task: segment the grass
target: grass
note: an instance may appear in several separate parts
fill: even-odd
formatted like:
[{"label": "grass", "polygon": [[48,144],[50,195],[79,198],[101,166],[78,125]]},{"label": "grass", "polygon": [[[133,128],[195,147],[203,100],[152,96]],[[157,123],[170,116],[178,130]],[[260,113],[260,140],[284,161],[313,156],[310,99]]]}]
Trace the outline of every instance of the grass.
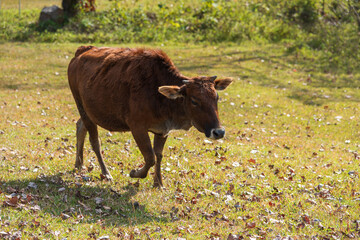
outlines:
[{"label": "grass", "polygon": [[[22,10],[25,9],[40,9],[46,6],[56,5],[60,7],[61,7],[62,0],[38,0],[34,1],[26,0],[21,0],[20,3],[20,7]],[[1,9],[18,9],[19,7],[19,1],[13,0],[3,0],[0,2],[1,4]]]},{"label": "grass", "polygon": [[[127,7],[125,8],[144,6],[144,5],[150,8],[157,7],[157,4],[165,4],[161,1],[157,1],[154,5],[154,1],[146,0],[139,1],[129,0],[96,0],[97,10],[103,10],[108,8],[117,4],[120,7]],[[28,0],[21,0],[21,9],[40,9],[46,6],[56,5],[61,7],[62,1],[60,0],[38,0],[34,1]],[[1,0],[1,9],[18,9],[19,5],[19,1],[13,0]],[[189,0],[182,0],[181,3],[187,4],[192,3],[199,6],[199,2],[195,3]],[[174,5],[178,4],[178,1],[170,0],[165,2],[170,5]]]},{"label": "grass", "polygon": [[[109,133],[101,128],[100,135],[105,160],[114,178],[113,182],[100,181],[100,169],[87,140],[85,155],[86,168],[81,172],[74,172],[75,152],[75,124],[78,114],[67,83],[66,68],[79,44],[4,43],[0,45],[0,200],[3,204],[0,209],[0,226],[2,237],[19,234],[24,238],[69,239],[96,239],[103,236],[124,239],[211,239],[227,239],[230,233],[246,238],[269,239],[290,236],[295,239],[308,239],[313,236],[322,239],[359,238],[359,166],[360,108],[359,75],[333,75],[316,71],[316,58],[306,59],[288,55],[283,45],[224,44],[214,45],[180,44],[160,47],[165,50],[185,75],[213,75],[234,77],[236,81],[224,92],[220,93],[220,118],[228,133],[223,141],[206,142],[203,134],[193,130],[172,132],[164,150],[163,170],[165,190],[152,189],[152,173],[146,179],[138,181],[130,178],[127,174],[144,161],[130,133]],[[17,196],[18,202],[12,205],[12,196]]]}]

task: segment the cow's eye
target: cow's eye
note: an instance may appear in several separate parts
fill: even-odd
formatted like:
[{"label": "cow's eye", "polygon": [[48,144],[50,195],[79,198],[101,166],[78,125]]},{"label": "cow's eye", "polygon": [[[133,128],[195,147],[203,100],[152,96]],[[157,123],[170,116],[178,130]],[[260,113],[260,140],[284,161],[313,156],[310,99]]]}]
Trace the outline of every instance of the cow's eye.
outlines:
[{"label": "cow's eye", "polygon": [[198,106],[198,103],[195,99],[191,98],[191,104],[194,106]]}]

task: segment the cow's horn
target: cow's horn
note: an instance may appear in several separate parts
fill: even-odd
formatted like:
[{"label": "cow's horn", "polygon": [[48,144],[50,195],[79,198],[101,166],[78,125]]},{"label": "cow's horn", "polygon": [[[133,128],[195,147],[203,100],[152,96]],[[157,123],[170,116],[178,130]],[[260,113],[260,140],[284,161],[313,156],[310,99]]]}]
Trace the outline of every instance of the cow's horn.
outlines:
[{"label": "cow's horn", "polygon": [[185,79],[181,81],[185,84],[188,84],[192,81],[189,80],[185,80]]},{"label": "cow's horn", "polygon": [[214,80],[218,77],[217,76],[214,76],[210,77],[211,82],[212,81],[216,81]]}]

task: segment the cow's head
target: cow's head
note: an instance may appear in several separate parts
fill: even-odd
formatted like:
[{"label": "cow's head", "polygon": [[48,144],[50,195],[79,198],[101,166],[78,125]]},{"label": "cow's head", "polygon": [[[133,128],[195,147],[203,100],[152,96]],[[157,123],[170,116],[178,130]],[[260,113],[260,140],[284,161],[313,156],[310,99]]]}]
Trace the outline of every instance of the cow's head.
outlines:
[{"label": "cow's head", "polygon": [[184,98],[185,109],[186,113],[191,120],[193,126],[201,132],[205,133],[206,137],[216,139],[224,137],[225,133],[225,129],[220,126],[217,103],[218,97],[216,90],[223,90],[231,84],[232,79],[228,78],[216,80],[216,76],[211,77],[197,77],[183,81],[185,85],[179,86],[163,86],[159,88],[159,92],[170,99]]}]

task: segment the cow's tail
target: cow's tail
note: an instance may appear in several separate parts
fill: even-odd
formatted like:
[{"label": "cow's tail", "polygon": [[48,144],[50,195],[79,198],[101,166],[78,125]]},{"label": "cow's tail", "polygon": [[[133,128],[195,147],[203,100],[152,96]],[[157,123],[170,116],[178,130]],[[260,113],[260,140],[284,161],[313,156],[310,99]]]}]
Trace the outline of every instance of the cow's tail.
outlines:
[{"label": "cow's tail", "polygon": [[80,46],[77,50],[75,54],[75,57],[77,57],[87,51],[93,48],[95,46]]}]

